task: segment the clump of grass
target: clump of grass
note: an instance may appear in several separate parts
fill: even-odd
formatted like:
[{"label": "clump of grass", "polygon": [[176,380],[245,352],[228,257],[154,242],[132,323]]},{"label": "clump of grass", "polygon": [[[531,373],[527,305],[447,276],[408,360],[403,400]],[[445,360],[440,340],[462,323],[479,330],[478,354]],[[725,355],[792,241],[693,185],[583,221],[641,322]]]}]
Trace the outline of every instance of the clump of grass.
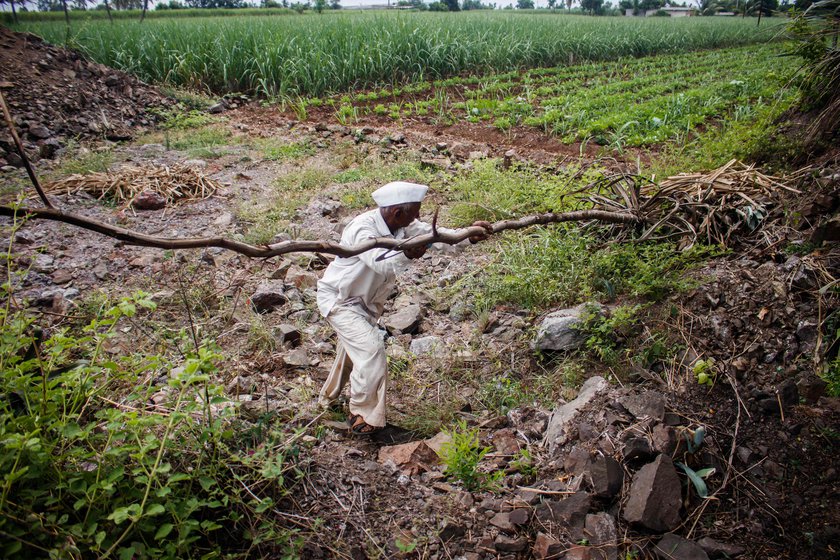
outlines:
[{"label": "clump of grass", "polygon": [[165,129],[172,130],[186,130],[204,127],[219,122],[220,119],[200,111],[194,110],[190,110],[185,112],[179,111],[159,111],[158,115],[163,119],[160,126]]},{"label": "clump of grass", "polygon": [[[572,226],[561,225],[553,228],[540,228],[528,233],[507,236],[500,245],[495,260],[470,288],[479,308],[491,308],[498,303],[511,303],[530,308],[544,308],[551,305],[568,305],[598,297],[610,299],[622,294],[657,300],[672,292],[683,290],[692,284],[683,277],[684,272],[698,263],[721,252],[717,248],[697,246],[681,253],[673,243],[624,244],[602,247],[595,237],[582,233]],[[459,282],[456,286],[459,290],[463,285]]]},{"label": "clump of grass", "polygon": [[180,150],[190,150],[207,149],[220,146],[230,145],[233,141],[231,132],[225,128],[210,125],[195,129],[183,130],[185,129],[176,129],[166,134],[165,139],[168,148]]},{"label": "clump of grass", "polygon": [[115,160],[114,154],[111,150],[91,151],[85,150],[81,150],[62,163],[58,171],[58,175],[87,174],[102,172],[107,172]]},{"label": "clump of grass", "polygon": [[306,141],[286,143],[282,143],[272,139],[267,139],[257,142],[257,147],[261,152],[263,158],[267,160],[278,161],[287,161],[300,159],[315,154],[315,149],[310,142]]},{"label": "clump of grass", "polygon": [[560,171],[547,173],[529,165],[514,165],[507,169],[499,165],[499,159],[477,160],[471,169],[455,177],[446,190],[455,202],[449,213],[450,218],[456,225],[467,225],[477,220],[494,221],[530,213],[550,211],[559,212],[570,209],[574,202],[568,193],[601,177],[601,172],[594,168],[583,171],[572,165]]}]

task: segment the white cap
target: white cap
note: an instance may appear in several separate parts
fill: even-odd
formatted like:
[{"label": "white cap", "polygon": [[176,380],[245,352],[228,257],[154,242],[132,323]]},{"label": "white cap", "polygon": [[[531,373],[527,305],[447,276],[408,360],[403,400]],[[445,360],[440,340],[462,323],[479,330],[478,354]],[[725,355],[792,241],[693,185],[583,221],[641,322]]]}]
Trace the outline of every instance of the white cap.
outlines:
[{"label": "white cap", "polygon": [[407,203],[422,202],[429,187],[425,185],[400,181],[396,181],[387,184],[381,187],[372,193],[372,197],[379,207],[385,207]]}]

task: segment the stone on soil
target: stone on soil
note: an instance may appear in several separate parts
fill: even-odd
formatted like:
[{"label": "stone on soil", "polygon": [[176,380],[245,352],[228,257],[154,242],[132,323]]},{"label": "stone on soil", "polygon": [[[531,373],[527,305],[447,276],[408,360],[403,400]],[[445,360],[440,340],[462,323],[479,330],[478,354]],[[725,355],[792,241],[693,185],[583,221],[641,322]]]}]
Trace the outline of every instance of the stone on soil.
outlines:
[{"label": "stone on soil", "polygon": [[500,552],[519,552],[526,549],[528,545],[528,539],[525,537],[512,538],[501,534],[495,538],[494,545],[495,549]]},{"label": "stone on soil", "polygon": [[739,546],[720,542],[708,537],[704,537],[697,541],[697,543],[708,555],[711,559],[726,558],[735,558],[744,554],[745,550],[744,548]]},{"label": "stone on soil", "polygon": [[559,556],[566,548],[561,542],[544,533],[539,532],[536,537],[532,550],[533,555],[536,560],[546,560],[550,558],[558,558]]},{"label": "stone on soil", "polygon": [[656,556],[661,560],[709,560],[707,553],[697,544],[675,534],[669,533],[662,537],[655,547]]},{"label": "stone on soil", "polygon": [[284,284],[280,281],[268,281],[260,284],[255,292],[251,297],[251,302],[257,313],[267,313],[272,311],[277,307],[286,303],[287,299],[284,293]]},{"label": "stone on soil", "polygon": [[283,356],[283,361],[286,365],[294,367],[306,367],[312,364],[308,356],[305,348],[297,348],[288,353]]},{"label": "stone on soil", "polygon": [[591,556],[592,560],[617,560],[618,555],[617,546],[617,538],[618,534],[615,520],[612,515],[605,512],[594,514],[587,514],[585,521],[585,531],[588,537],[589,542],[593,547],[591,550]]},{"label": "stone on soil", "polygon": [[383,464],[389,461],[398,467],[403,474],[414,475],[424,471],[430,470],[431,467],[439,462],[437,454],[423,441],[417,441],[399,445],[383,447],[379,450],[378,461]]},{"label": "stone on soil", "polygon": [[274,335],[278,343],[283,344],[287,344],[293,347],[295,347],[299,345],[301,341],[301,333],[295,326],[287,324],[280,324],[273,328]]},{"label": "stone on soil", "polygon": [[628,396],[619,400],[621,404],[625,408],[637,419],[647,416],[661,422],[664,418],[665,410],[665,399],[661,394],[654,391],[645,391],[645,392]]},{"label": "stone on soil", "polygon": [[150,190],[144,190],[133,199],[131,204],[134,209],[139,210],[157,210],[166,207],[166,198],[154,191]]},{"label": "stone on soil", "polygon": [[288,270],[285,276],[285,283],[291,285],[301,290],[308,288],[314,288],[317,284],[318,278],[316,274],[304,270],[294,265],[292,265]]},{"label": "stone on soil", "polygon": [[620,464],[614,458],[607,456],[597,456],[590,464],[587,470],[587,476],[592,484],[593,492],[597,497],[606,498],[611,498],[620,492],[624,479],[624,472]]},{"label": "stone on soil", "polygon": [[608,382],[600,376],[595,376],[588,379],[583,385],[577,397],[573,400],[555,409],[552,414],[545,434],[544,443],[548,445],[550,453],[554,453],[556,449],[569,441],[571,437],[569,428],[576,415],[580,410],[600,393],[608,389]]},{"label": "stone on soil", "polygon": [[630,495],[623,512],[624,519],[630,523],[640,525],[655,531],[665,531],[672,530],[678,526],[680,522],[681,488],[680,481],[670,457],[661,453],[653,462],[646,465],[637,472],[633,479],[630,490]]},{"label": "stone on soil", "polygon": [[390,334],[396,336],[400,334],[412,334],[416,333],[419,327],[422,316],[422,309],[419,305],[413,304],[404,307],[393,313],[385,317],[383,321],[384,325]]},{"label": "stone on soil", "polygon": [[[587,336],[576,327],[580,324],[582,315],[587,312],[587,305],[591,309],[596,308],[591,304],[582,304],[573,308],[562,309],[551,313],[544,318],[538,330],[535,341],[535,349],[542,351],[569,351],[579,348],[585,343]],[[601,306],[596,306],[600,313]]]},{"label": "stone on soil", "polygon": [[412,340],[409,348],[410,352],[418,356],[431,354],[431,355],[435,356],[443,354],[445,350],[443,343],[439,337],[435,336],[426,336]]}]

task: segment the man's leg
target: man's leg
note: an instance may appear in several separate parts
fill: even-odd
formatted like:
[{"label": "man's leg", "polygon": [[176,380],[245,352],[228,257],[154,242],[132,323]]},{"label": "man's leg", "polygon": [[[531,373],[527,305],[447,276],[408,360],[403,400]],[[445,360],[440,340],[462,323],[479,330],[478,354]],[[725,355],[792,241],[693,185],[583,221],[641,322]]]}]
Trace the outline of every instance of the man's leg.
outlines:
[{"label": "man's leg", "polygon": [[354,366],[350,375],[350,413],[361,416],[368,425],[375,426],[385,426],[385,407],[387,384],[387,361],[383,336],[381,331],[373,325],[367,316],[349,309],[339,307],[332,310],[327,319],[336,331],[341,345]]},{"label": "man's leg", "polygon": [[350,375],[352,368],[352,363],[345,350],[343,344],[339,341],[336,346],[336,354],[334,363],[330,372],[319,394],[319,405],[327,407],[337,400],[349,380]]}]

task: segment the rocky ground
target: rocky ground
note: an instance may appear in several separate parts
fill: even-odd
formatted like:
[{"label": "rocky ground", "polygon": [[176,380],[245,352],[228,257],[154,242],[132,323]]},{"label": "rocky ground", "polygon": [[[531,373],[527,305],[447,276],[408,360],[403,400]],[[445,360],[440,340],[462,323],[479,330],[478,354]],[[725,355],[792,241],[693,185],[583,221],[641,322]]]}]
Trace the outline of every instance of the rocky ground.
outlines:
[{"label": "rocky ground", "polygon": [[[55,328],[84,319],[102,298],[145,288],[161,306],[152,322],[132,322],[109,352],[159,346],[190,321],[220,345],[226,357],[220,380],[244,420],[257,426],[266,421],[306,428],[307,457],[299,465],[304,473],[283,505],[284,519],[306,538],[303,558],[578,559],[833,558],[840,549],[836,455],[840,402],[824,395],[825,385],[813,374],[816,357],[837,353],[820,327],[837,302],[821,288],[833,282],[839,265],[834,214],[840,204],[837,160],[825,160],[809,188],[821,194],[790,201],[797,219],[761,233],[692,273],[697,285],[652,307],[639,338],[654,330],[681,344],[681,354],[620,372],[594,360],[588,362],[580,383],[567,388],[555,403],[519,403],[505,414],[484,405],[479,393],[500,371],[513,379],[551,370],[584,342],[572,327],[579,319],[580,308],[541,313],[506,306],[479,317],[446,288],[465,275],[478,273],[491,254],[492,242],[469,248],[457,258],[428,253],[401,280],[383,320],[395,369],[390,394],[394,422],[413,430],[391,430],[376,440],[352,437],[314,406],[314,397],[332,362],[333,334],[314,309],[315,284],[329,259],[313,254],[258,261],[217,249],[171,252],[131,246],[59,223],[29,222],[10,240],[17,264],[29,270],[16,294],[16,302],[37,308]],[[352,129],[327,122],[296,123],[273,110],[250,106],[227,112],[219,125],[231,131],[231,140],[208,157],[166,148],[160,136],[115,146],[101,127],[87,148],[113,154],[112,171],[123,165],[163,166],[186,161],[223,185],[212,197],[149,210],[105,204],[84,193],[52,197],[58,206],[142,232],[165,237],[248,235],[250,206],[273,200],[276,178],[306,168],[344,169],[348,158],[391,164],[408,159],[444,173],[489,155],[537,161],[552,158],[543,150],[470,135],[389,129],[372,122]],[[2,30],[1,43],[26,44],[61,64],[40,66],[50,84],[80,79],[116,103],[116,113],[102,113],[117,131],[152,122],[140,107],[160,98],[156,92],[110,71]],[[470,491],[444,471],[438,453],[449,436],[407,423],[424,407],[447,409],[478,432],[489,450],[478,471],[506,473],[495,489]],[[331,183],[314,187],[276,238],[301,237],[338,240],[342,226],[365,205],[348,205],[345,194],[370,188],[362,179],[351,185]],[[55,102],[25,113],[26,95],[10,94],[21,128],[31,145],[73,133],[82,122],[50,114]],[[247,141],[252,137],[313,146],[301,159],[274,159]],[[57,173],[60,162],[76,156],[57,145],[56,164],[40,161],[42,171]],[[689,474],[704,473],[705,498]],[[700,361],[713,384],[697,384]],[[6,169],[2,181],[22,178],[20,169]],[[802,244],[800,255],[782,251],[789,244]],[[39,125],[50,129],[46,139],[37,135]],[[120,87],[106,83],[116,74]]]}]

